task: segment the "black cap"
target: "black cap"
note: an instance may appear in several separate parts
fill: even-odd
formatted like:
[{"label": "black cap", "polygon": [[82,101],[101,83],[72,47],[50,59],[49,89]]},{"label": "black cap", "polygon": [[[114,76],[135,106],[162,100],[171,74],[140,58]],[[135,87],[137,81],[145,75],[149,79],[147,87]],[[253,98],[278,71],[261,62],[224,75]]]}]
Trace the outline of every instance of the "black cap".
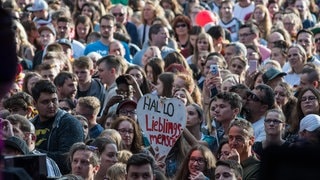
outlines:
[{"label": "black cap", "polygon": [[20,138],[13,136],[10,137],[4,140],[4,143],[5,147],[10,147],[14,149],[18,150],[24,155],[28,154],[29,152],[28,146],[27,145],[25,141]]},{"label": "black cap", "polygon": [[266,83],[275,78],[279,76],[281,77],[287,75],[287,73],[279,71],[278,69],[272,67],[268,69],[262,76],[263,82]]},{"label": "black cap", "polygon": [[117,107],[116,114],[119,114],[119,110],[124,106],[129,104],[134,106],[137,107],[137,103],[134,101],[129,99],[125,99],[127,100],[124,100],[120,102],[119,103]]},{"label": "black cap", "polygon": [[72,48],[72,44],[68,39],[64,38],[57,40],[57,44],[58,43],[62,45],[66,45],[70,47],[71,50]]}]

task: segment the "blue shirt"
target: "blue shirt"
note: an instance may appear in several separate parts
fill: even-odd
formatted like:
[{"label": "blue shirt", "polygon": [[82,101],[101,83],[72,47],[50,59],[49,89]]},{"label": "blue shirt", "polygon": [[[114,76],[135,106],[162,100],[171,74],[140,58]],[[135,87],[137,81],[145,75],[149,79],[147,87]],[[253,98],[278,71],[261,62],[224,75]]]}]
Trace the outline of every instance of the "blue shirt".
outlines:
[{"label": "blue shirt", "polygon": [[94,127],[90,128],[89,133],[89,137],[92,138],[97,138],[101,133],[104,129],[103,128],[100,124],[96,124]]},{"label": "blue shirt", "polygon": [[[109,46],[104,44],[99,40],[99,41],[94,42],[87,45],[84,51],[84,55],[86,55],[90,53],[91,52],[95,52],[99,53],[102,57],[107,56],[109,51]],[[122,41],[121,42],[125,49],[125,58],[130,64],[131,62],[130,51],[127,43],[126,43]]]}]

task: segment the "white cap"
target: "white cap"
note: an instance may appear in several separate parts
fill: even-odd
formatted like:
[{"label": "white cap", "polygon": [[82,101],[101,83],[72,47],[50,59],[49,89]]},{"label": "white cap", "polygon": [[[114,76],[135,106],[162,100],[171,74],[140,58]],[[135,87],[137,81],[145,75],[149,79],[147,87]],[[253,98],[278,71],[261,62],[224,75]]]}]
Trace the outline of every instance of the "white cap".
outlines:
[{"label": "white cap", "polygon": [[42,0],[35,0],[35,1],[32,6],[27,8],[28,11],[40,11],[46,9],[48,9],[48,5],[46,1]]},{"label": "white cap", "polygon": [[311,132],[315,130],[320,127],[320,116],[316,114],[310,114],[301,119],[300,123],[300,127],[299,132],[303,132],[301,131],[306,130]]}]

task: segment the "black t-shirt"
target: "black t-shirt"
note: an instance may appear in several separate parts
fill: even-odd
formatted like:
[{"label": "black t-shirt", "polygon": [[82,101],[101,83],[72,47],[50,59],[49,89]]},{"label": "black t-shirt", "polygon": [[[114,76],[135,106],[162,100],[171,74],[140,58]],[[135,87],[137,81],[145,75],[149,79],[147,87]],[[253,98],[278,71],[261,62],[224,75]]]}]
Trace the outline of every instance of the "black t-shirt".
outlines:
[{"label": "black t-shirt", "polygon": [[38,121],[38,122],[34,124],[36,131],[35,130],[37,139],[36,142],[36,147],[37,149],[41,149],[45,150],[47,149],[47,145],[49,136],[52,129],[53,121],[54,123],[54,118],[51,119],[47,121],[43,122]]}]

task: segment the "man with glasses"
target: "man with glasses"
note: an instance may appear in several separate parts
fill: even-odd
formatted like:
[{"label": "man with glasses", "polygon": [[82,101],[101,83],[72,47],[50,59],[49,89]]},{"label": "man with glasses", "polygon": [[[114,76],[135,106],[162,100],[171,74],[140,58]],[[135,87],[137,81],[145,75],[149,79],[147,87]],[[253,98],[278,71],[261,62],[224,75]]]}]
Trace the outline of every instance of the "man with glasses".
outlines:
[{"label": "man with glasses", "polygon": [[93,96],[86,96],[84,97],[80,97],[78,100],[75,110],[77,115],[81,115],[85,117],[88,121],[89,133],[89,137],[92,138],[97,138],[101,133],[104,129],[101,125],[97,123],[97,117],[100,110],[100,103],[99,99]]},{"label": "man with glasses", "polygon": [[136,110],[137,104],[136,102],[132,100],[127,99],[122,101],[121,101],[118,106],[116,112],[116,114],[120,116],[120,115],[123,116],[127,116],[136,121],[137,123],[137,114]]},{"label": "man with glasses", "polygon": [[140,47],[141,47],[141,45],[139,41],[137,28],[133,23],[128,21],[128,13],[127,11],[128,7],[121,4],[114,4],[116,5],[112,6],[111,11],[112,15],[116,18],[116,22],[124,25],[125,26],[127,31],[131,38],[131,42],[134,44],[135,44]]},{"label": "man with glasses", "polygon": [[[116,25],[116,19],[113,15],[109,14],[107,14],[101,17],[99,22],[100,24],[100,32],[101,36],[100,40],[97,41],[93,43],[87,45],[84,51],[84,55],[86,55],[90,53],[91,52],[96,52],[100,54],[100,55],[104,57],[104,56],[108,55],[109,50],[109,46],[112,41],[114,41],[114,35],[113,35],[116,30],[115,23]],[[127,43],[123,42],[122,43],[126,51],[125,54],[125,58],[130,64],[131,62],[130,51]]]},{"label": "man with glasses", "polygon": [[251,121],[254,131],[255,142],[256,141],[261,141],[265,139],[266,135],[264,127],[264,121],[265,117],[264,116],[265,114],[268,110],[273,108],[275,104],[275,95],[273,90],[270,86],[263,84],[259,84],[251,91],[249,95],[246,103],[244,107],[247,111],[246,118],[250,123]]},{"label": "man with glasses", "polygon": [[47,80],[41,80],[36,83],[32,89],[32,94],[35,104],[35,106],[38,111],[38,115],[30,121],[34,124],[37,138],[36,143],[36,147],[40,152],[45,153],[57,163],[63,175],[64,174],[71,172],[67,165],[65,153],[67,153],[72,145],[77,142],[82,142],[84,138],[83,135],[83,129],[81,123],[74,117],[70,114],[58,108],[58,101],[57,88],[51,81]]},{"label": "man with glasses", "polygon": [[255,156],[253,153],[252,148],[253,145],[255,140],[253,127],[251,123],[248,121],[244,119],[236,119],[231,122],[228,131],[228,142],[230,146],[231,150],[230,155],[229,153],[228,159],[233,160],[239,161],[243,169],[243,176],[242,176],[244,180],[253,179],[259,179],[260,177],[260,162]]},{"label": "man with glasses", "polygon": [[[12,125],[14,136],[18,137],[25,141],[29,151],[29,154],[42,154],[35,148],[36,142],[37,136],[36,138],[35,128],[34,126],[29,120],[22,116],[17,114],[13,114],[15,115],[11,115],[6,118]],[[58,166],[54,160],[47,156],[46,156],[47,176],[47,177],[56,178],[61,176],[62,175]]]}]

